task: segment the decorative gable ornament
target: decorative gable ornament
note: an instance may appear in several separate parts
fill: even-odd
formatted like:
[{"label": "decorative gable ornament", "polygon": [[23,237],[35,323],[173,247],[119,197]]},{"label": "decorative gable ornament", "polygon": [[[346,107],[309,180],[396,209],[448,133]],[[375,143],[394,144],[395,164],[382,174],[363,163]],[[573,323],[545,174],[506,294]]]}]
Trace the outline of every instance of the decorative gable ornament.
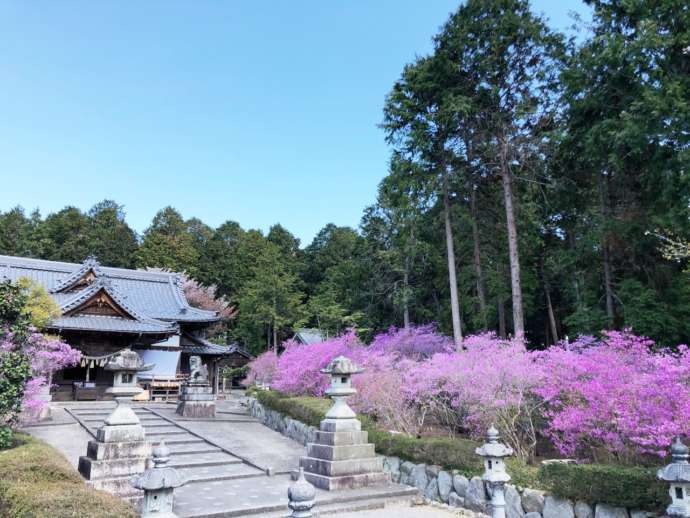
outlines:
[{"label": "decorative gable ornament", "polygon": [[99,263],[95,256],[88,256],[79,268],[58,283],[51,291],[51,293],[65,293],[77,291],[91,285],[95,280],[104,276]]}]

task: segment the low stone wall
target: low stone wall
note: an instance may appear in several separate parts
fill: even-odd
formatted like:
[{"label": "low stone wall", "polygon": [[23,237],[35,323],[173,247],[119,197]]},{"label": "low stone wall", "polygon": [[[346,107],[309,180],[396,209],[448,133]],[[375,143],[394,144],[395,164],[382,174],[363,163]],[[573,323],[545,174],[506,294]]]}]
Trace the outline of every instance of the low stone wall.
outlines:
[{"label": "low stone wall", "polygon": [[[384,457],[384,471],[391,473],[391,478],[395,482],[416,487],[430,501],[445,503],[452,507],[461,507],[477,513],[489,513],[489,495],[484,483],[480,477],[467,478],[459,473],[446,471],[439,466],[417,464],[394,457]],[[507,518],[648,518],[655,515],[646,511],[632,510],[600,503],[593,506],[584,502],[573,502],[548,495],[542,491],[528,488],[519,488],[507,484],[505,493]],[[304,445],[314,441],[317,428],[305,424],[271,409],[266,408],[254,398],[249,398],[248,405],[250,414],[268,427]]]},{"label": "low stone wall", "polygon": [[248,399],[248,408],[251,415],[266,426],[290,438],[303,445],[311,442],[315,442],[317,429],[302,422],[291,418],[271,409],[264,407],[259,401],[252,397]]}]

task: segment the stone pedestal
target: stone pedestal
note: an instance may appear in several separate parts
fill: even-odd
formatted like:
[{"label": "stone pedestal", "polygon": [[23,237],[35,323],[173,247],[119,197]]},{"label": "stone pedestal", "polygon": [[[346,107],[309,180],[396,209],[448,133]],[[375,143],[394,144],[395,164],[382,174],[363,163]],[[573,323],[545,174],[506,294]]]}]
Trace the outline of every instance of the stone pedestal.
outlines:
[{"label": "stone pedestal", "polygon": [[215,418],[215,396],[208,382],[187,382],[181,386],[179,398],[176,411],[178,415],[189,418]]},{"label": "stone pedestal", "polygon": [[346,358],[338,356],[323,372],[332,375],[331,387],[327,392],[335,402],[320,424],[315,443],[307,443],[307,456],[300,458],[300,466],[304,471],[304,477],[316,487],[327,490],[349,489],[390,482],[390,474],[383,472],[383,458],[375,456],[374,445],[367,442],[368,436],[367,431],[361,431],[361,424],[353,410],[346,404],[346,399],[356,391],[351,387],[350,376],[361,371]]},{"label": "stone pedestal", "polygon": [[143,472],[146,468],[146,463],[151,453],[151,445],[145,439],[144,430],[138,418],[131,408],[125,404],[119,403],[115,410],[106,419],[104,426],[98,429],[96,440],[89,441],[87,449],[87,455],[80,457],[78,467],[79,471],[92,487],[120,496],[135,496],[139,493],[132,488],[129,482],[132,476]]}]

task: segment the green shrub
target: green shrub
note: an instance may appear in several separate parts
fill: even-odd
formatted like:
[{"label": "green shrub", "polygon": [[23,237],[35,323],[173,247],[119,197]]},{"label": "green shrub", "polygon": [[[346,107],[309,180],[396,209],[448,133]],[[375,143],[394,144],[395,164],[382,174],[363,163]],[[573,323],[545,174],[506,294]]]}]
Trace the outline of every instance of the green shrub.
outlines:
[{"label": "green shrub", "polygon": [[[375,444],[376,450],[379,454],[398,457],[413,462],[439,465],[451,469],[456,469],[471,476],[482,472],[481,462],[474,452],[479,443],[469,440],[457,438],[415,438],[378,429],[372,420],[361,415],[362,428],[368,432],[370,441]],[[257,391],[253,393],[264,406],[317,428],[331,404],[327,399],[309,397],[290,397],[275,391]]]},{"label": "green shrub", "polygon": [[81,477],[61,454],[43,442],[23,434],[16,434],[14,447],[0,453],[0,516],[8,518],[136,518],[138,515],[132,507],[121,499],[104,492],[95,490],[87,486]]},{"label": "green shrub", "polygon": [[325,414],[330,406],[330,402],[326,399],[310,397],[290,397],[276,391],[266,391],[258,390],[253,393],[260,403],[267,407],[311,426],[318,427]]},{"label": "green shrub", "polygon": [[587,465],[551,463],[540,466],[539,479],[541,487],[556,496],[576,501],[580,500],[591,503],[601,502],[616,506],[658,511],[663,509],[669,504],[668,486],[656,479],[655,470],[651,468],[593,464]]},{"label": "green shrub", "polygon": [[[551,463],[537,467],[526,465],[516,459],[508,459],[508,470],[515,485],[545,490],[556,496],[574,501],[580,500],[591,503],[605,503],[616,506],[657,511],[664,510],[669,500],[667,486],[656,479],[655,470],[650,468],[609,465],[585,465],[558,463]],[[412,462],[439,465],[447,469],[454,469],[468,476],[479,475],[483,470],[481,460],[474,451],[479,444],[470,440],[458,438],[417,438],[378,429],[368,416],[359,416],[363,429],[368,431],[370,441],[375,444],[377,453],[389,456],[396,456]],[[313,426],[318,427],[330,405],[329,400],[310,397],[291,397],[275,391],[254,391],[253,395],[266,407]]]}]

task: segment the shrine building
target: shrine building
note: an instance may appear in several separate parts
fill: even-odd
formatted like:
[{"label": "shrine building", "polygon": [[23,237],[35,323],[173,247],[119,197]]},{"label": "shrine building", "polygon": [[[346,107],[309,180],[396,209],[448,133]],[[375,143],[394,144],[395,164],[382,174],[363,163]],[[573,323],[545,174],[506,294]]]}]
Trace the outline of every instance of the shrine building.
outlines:
[{"label": "shrine building", "polygon": [[78,264],[0,255],[0,280],[16,281],[26,277],[43,286],[60,308],[61,315],[50,322],[44,332],[56,335],[71,346],[82,351],[81,365],[58,372],[53,380],[54,387],[52,391],[54,400],[86,399],[106,399],[105,389],[112,385],[112,374],[102,368],[110,356],[128,347],[138,352],[146,363],[156,364],[153,370],[142,375],[142,384],[149,398],[163,399],[176,397],[179,385],[189,370],[189,356],[199,355],[208,368],[211,384],[217,392],[220,381],[219,371],[223,367],[239,367],[251,360],[251,355],[238,345],[218,345],[207,340],[207,330],[219,321],[218,313],[193,307],[187,301],[182,288],[182,277],[176,273],[104,267],[93,256]]}]

